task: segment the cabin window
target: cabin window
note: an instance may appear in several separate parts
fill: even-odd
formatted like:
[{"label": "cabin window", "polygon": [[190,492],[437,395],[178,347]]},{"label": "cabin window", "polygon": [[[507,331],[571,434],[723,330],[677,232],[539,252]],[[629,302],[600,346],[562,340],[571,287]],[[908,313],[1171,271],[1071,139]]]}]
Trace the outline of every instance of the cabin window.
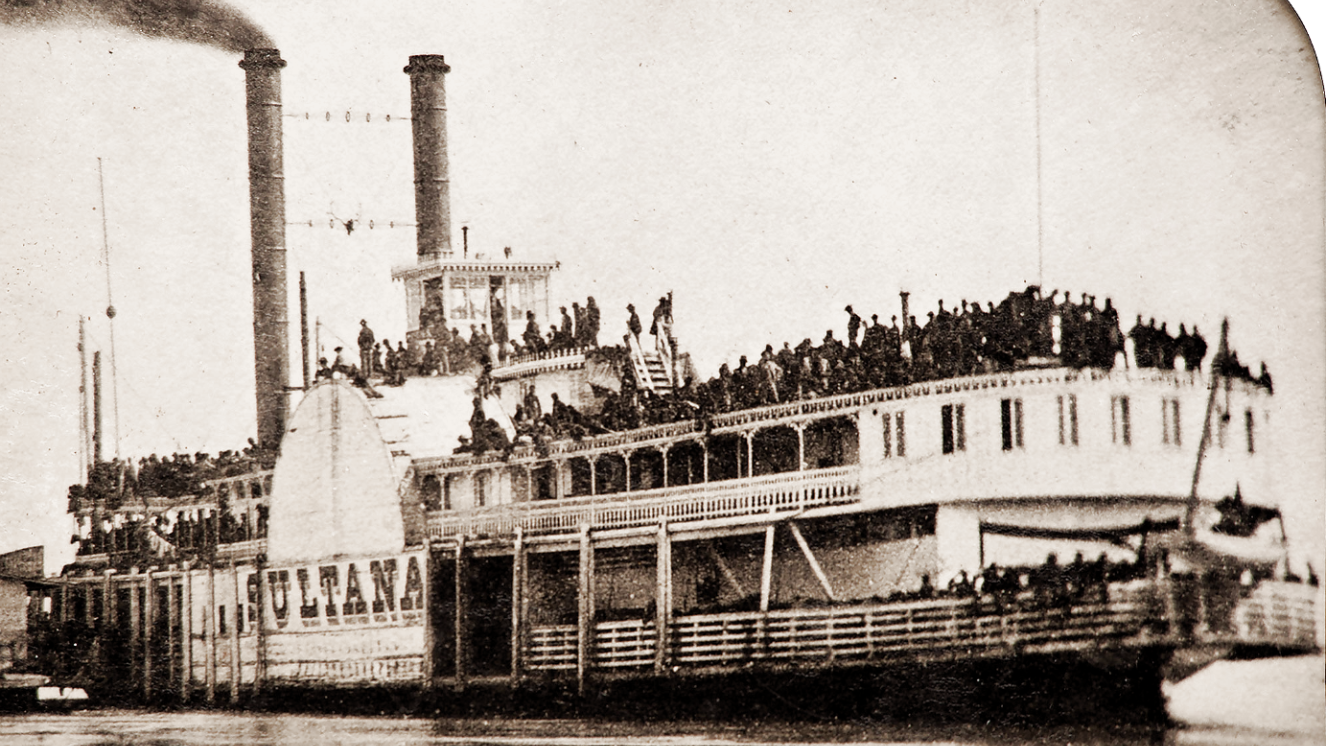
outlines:
[{"label": "cabin window", "polygon": [[804,431],[804,452],[807,469],[830,468],[859,463],[858,454],[859,440],[855,420],[848,417],[832,417],[808,423]]},{"label": "cabin window", "polygon": [[1020,449],[1024,447],[1023,409],[1021,399],[1001,399],[1001,424],[1002,450],[1009,451],[1015,448]]},{"label": "cabin window", "polygon": [[441,509],[442,505],[442,491],[441,480],[435,475],[427,475],[422,479],[421,489],[422,497],[426,510],[433,511]]},{"label": "cabin window", "polygon": [[486,496],[488,477],[487,473],[478,472],[473,476],[474,492],[474,507],[482,507],[486,505]]},{"label": "cabin window", "polygon": [[550,500],[555,498],[556,494],[555,486],[557,470],[553,464],[545,464],[534,469],[532,473],[533,482],[532,487],[532,499],[537,500]]},{"label": "cabin window", "polygon": [[800,468],[798,435],[794,427],[786,426],[776,426],[755,431],[752,436],[752,467],[755,476],[796,471]]},{"label": "cabin window", "polygon": [[942,447],[943,453],[948,454],[958,451],[965,451],[965,404],[948,404],[941,406]]},{"label": "cabin window", "polygon": [[892,440],[891,415],[886,413],[882,419],[883,451],[884,458],[892,458]]},{"label": "cabin window", "polygon": [[228,635],[226,605],[222,604],[217,606],[218,635]]},{"label": "cabin window", "polygon": [[1245,425],[1247,453],[1255,453],[1254,426],[1254,421],[1253,412],[1250,408],[1245,410]]},{"label": "cabin window", "polygon": [[1179,400],[1175,398],[1162,398],[1161,402],[1162,414],[1162,439],[1163,443],[1177,446],[1181,445],[1181,434]]},{"label": "cabin window", "polygon": [[896,455],[901,458],[906,456],[906,443],[905,412],[899,412],[895,414],[895,435]]},{"label": "cabin window", "polygon": [[1079,445],[1077,410],[1077,401],[1075,393],[1065,396],[1061,395],[1057,397],[1058,407],[1059,444],[1064,445],[1071,445],[1075,446]]},{"label": "cabin window", "polygon": [[1117,444],[1121,444],[1127,446],[1131,445],[1130,404],[1128,396],[1116,396],[1111,398],[1111,413],[1112,441]]},{"label": "cabin window", "polygon": [[569,496],[585,496],[591,494],[593,486],[593,468],[592,463],[588,458],[579,457],[568,460],[568,468],[570,476]]}]

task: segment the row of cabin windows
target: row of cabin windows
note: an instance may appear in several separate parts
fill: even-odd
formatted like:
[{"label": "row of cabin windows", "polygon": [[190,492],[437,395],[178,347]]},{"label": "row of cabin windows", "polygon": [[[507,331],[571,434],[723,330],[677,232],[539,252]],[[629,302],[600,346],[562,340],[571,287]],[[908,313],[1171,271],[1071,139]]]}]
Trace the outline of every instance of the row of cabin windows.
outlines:
[{"label": "row of cabin windows", "polygon": [[[1008,398],[1000,400],[1001,438],[1002,450],[1008,451],[1025,448],[1023,399]],[[945,455],[966,450],[965,419],[965,405],[961,403],[941,405],[941,450]],[[1058,440],[1060,445],[1079,446],[1079,425],[1077,395],[1070,394],[1057,396]],[[906,457],[905,413],[896,412],[882,417],[883,439],[883,454],[885,458]],[[1111,439],[1116,444],[1131,446],[1132,437],[1130,397],[1116,396],[1111,398]],[[1177,398],[1166,397],[1161,400],[1162,444],[1182,446],[1180,403]],[[1254,418],[1251,408],[1244,411],[1247,453],[1255,453]],[[1220,445],[1224,447],[1224,428],[1223,423],[1220,432]]]}]

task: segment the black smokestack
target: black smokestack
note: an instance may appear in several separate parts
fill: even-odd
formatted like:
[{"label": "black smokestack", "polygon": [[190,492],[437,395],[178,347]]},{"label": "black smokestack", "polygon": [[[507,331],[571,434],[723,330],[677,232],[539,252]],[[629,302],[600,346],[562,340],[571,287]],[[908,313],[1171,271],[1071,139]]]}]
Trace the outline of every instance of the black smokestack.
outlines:
[{"label": "black smokestack", "polygon": [[0,23],[8,25],[52,25],[90,21],[128,29],[150,38],[159,38],[207,45],[234,52],[255,48],[267,48],[273,45],[262,29],[236,9],[216,0],[0,0]]},{"label": "black smokestack", "polygon": [[450,70],[442,55],[413,55],[404,70],[411,78],[411,110],[413,135],[416,196],[417,252],[420,261],[452,254],[449,197],[449,179],[446,134],[446,110],[444,77]]},{"label": "black smokestack", "polygon": [[256,401],[259,445],[269,448],[278,448],[285,428],[286,388],[289,379],[288,362],[285,235],[280,71],[286,64],[277,49],[249,49],[240,65],[245,70],[248,130],[253,286]]}]

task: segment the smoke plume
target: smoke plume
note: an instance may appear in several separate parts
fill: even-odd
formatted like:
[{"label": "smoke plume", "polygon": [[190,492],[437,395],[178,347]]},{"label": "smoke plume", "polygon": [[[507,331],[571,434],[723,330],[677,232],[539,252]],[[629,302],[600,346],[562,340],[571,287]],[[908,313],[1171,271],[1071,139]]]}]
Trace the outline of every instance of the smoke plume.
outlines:
[{"label": "smoke plume", "polygon": [[146,37],[167,39],[207,45],[234,52],[274,46],[263,30],[237,10],[218,0],[0,0],[0,23],[13,26],[73,24],[80,21],[107,24],[132,30]]}]

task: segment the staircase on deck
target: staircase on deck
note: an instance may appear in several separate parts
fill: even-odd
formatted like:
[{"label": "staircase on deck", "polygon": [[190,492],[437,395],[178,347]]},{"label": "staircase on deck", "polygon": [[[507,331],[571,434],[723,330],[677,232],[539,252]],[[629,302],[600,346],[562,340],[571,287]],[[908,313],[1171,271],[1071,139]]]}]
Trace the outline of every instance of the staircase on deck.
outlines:
[{"label": "staircase on deck", "polygon": [[641,387],[658,395],[666,395],[674,389],[673,370],[673,358],[672,341],[665,336],[659,336],[655,351],[645,350],[640,338],[630,333],[627,337],[634,374]]}]

